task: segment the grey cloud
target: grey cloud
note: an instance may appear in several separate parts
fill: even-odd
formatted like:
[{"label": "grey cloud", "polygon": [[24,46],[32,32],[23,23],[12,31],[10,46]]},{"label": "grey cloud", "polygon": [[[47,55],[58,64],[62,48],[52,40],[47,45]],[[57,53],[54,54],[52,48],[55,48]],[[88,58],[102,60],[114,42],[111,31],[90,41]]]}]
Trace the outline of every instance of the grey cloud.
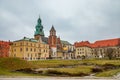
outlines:
[{"label": "grey cloud", "polygon": [[0,0],[0,39],[9,40],[14,40],[19,39],[25,36],[32,37],[33,37],[36,23],[39,16],[39,14],[40,14],[44,28],[45,34],[47,37],[49,34],[49,30],[53,24],[57,32],[57,35],[61,37],[61,39],[70,41],[70,42],[74,43],[75,41],[88,40],[92,42],[99,39],[103,39],[120,37],[120,30],[119,32],[120,26],[120,0],[30,0]]}]

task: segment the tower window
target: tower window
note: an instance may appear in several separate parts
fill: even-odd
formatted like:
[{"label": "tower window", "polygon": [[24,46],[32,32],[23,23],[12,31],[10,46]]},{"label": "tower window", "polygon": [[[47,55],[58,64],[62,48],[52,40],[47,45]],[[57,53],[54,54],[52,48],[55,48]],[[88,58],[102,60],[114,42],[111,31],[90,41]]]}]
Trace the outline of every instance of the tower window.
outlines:
[{"label": "tower window", "polygon": [[39,30],[42,31],[42,29]]}]

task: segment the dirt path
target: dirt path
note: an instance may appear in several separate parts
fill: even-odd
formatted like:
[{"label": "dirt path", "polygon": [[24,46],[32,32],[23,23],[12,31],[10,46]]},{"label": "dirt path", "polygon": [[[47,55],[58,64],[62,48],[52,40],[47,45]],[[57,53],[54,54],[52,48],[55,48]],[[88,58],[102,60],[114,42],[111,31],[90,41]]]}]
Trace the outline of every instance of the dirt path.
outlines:
[{"label": "dirt path", "polygon": [[90,75],[92,76],[78,77],[28,77],[30,76],[26,77],[28,76],[24,77],[8,77],[10,78],[0,76],[0,80],[120,80],[120,72],[118,75],[111,77],[97,77]]},{"label": "dirt path", "polygon": [[89,78],[91,79],[88,78],[84,78],[76,77],[71,77],[73,78],[67,77],[68,78],[64,77],[47,77],[45,78],[0,78],[0,80],[120,80],[120,79],[115,79],[105,78],[107,79],[102,78],[100,79],[101,78],[97,79],[99,78],[93,79]]}]

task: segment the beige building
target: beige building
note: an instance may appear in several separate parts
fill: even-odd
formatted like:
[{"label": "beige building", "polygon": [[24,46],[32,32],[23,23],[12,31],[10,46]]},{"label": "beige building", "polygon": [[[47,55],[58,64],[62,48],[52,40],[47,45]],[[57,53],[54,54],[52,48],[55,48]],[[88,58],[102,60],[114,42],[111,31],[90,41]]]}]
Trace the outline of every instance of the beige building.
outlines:
[{"label": "beige building", "polygon": [[48,44],[39,42],[39,41],[32,38],[31,39],[29,38],[24,37],[23,39],[15,41],[11,44],[10,49],[10,57],[16,57],[21,58],[27,60],[34,60],[45,59],[49,58],[49,45]]},{"label": "beige building", "polygon": [[86,46],[81,46],[83,47],[79,46],[81,47],[76,47],[76,51],[75,49],[76,53],[75,51],[75,56],[77,59],[82,58],[91,58],[92,53],[91,48]]},{"label": "beige building", "polygon": [[112,52],[111,53],[114,58],[120,58],[120,46],[112,46],[114,47],[110,46],[112,47],[105,47],[93,48],[93,49],[92,53],[94,58],[103,58],[107,57],[108,53],[109,53],[108,50],[108,49],[112,49]]}]

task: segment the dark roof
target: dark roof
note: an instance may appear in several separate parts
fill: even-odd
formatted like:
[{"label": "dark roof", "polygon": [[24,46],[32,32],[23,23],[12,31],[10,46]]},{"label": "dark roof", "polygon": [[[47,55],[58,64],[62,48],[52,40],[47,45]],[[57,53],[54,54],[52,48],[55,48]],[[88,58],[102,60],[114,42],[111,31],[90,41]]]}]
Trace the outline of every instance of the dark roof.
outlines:
[{"label": "dark roof", "polygon": [[48,44],[48,38],[43,36],[42,39],[42,41]]},{"label": "dark roof", "polygon": [[[61,43],[67,45],[73,45],[71,43],[67,41],[61,40]],[[42,41],[48,44],[48,37],[42,37]]]},{"label": "dark roof", "polygon": [[71,45],[71,43],[67,41],[61,40],[61,43],[67,45]]},{"label": "dark roof", "polygon": [[13,42],[24,41],[28,41],[33,42],[37,42],[39,41],[33,38],[29,38],[25,37],[23,39],[17,40]]}]

